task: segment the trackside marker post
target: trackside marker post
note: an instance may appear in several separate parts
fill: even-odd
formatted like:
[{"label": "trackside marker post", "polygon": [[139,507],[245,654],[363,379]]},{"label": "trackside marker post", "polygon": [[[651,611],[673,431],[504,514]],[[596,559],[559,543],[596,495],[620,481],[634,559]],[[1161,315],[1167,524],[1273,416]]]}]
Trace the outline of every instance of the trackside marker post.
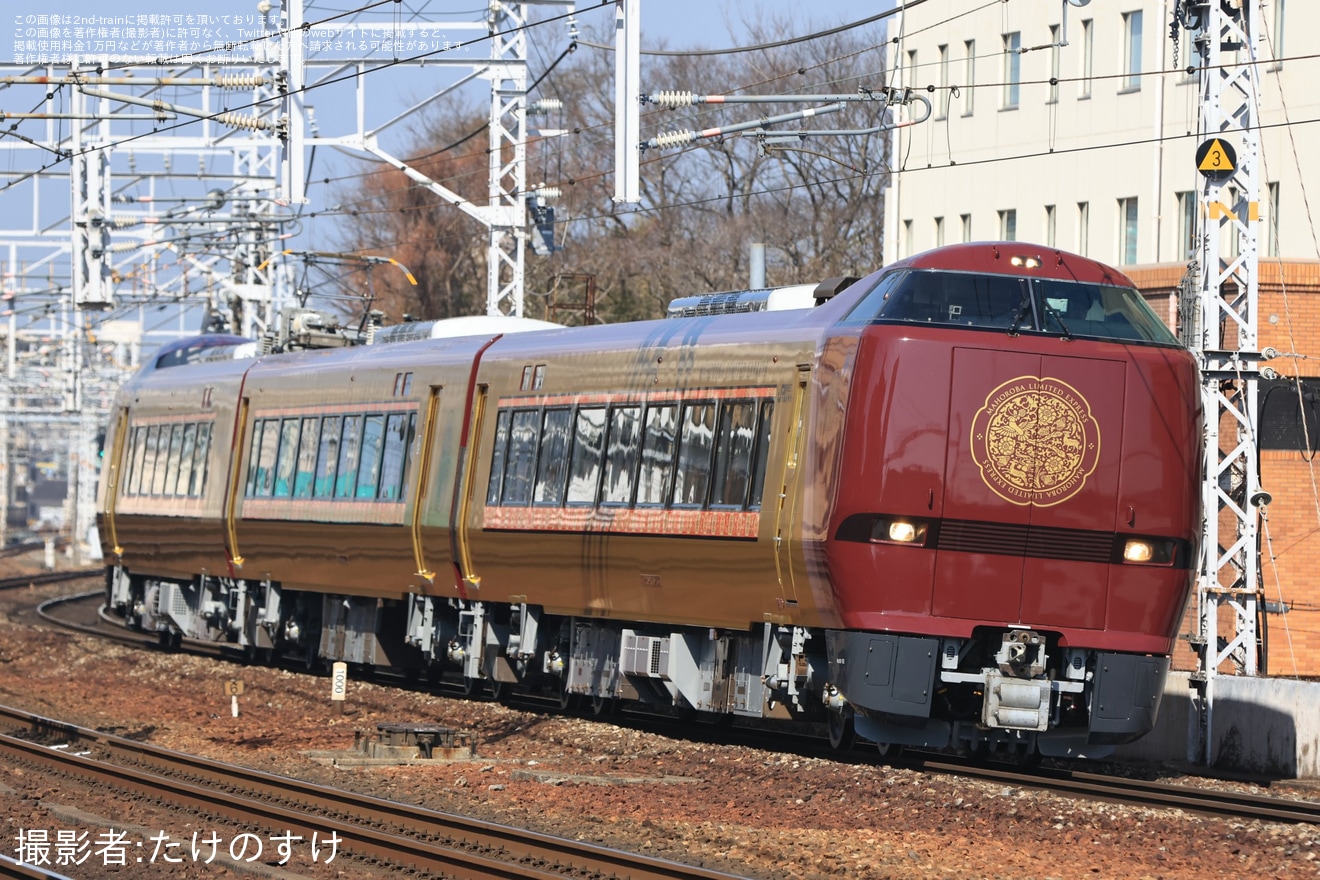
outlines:
[{"label": "trackside marker post", "polygon": [[238,696],[242,694],[244,690],[244,682],[240,680],[227,680],[224,685],[224,690],[225,694],[231,697],[231,711],[232,717],[239,718]]},{"label": "trackside marker post", "polygon": [[346,698],[347,680],[347,662],[339,661],[332,664],[331,689],[331,700],[339,703],[342,713],[344,706],[344,702]]}]

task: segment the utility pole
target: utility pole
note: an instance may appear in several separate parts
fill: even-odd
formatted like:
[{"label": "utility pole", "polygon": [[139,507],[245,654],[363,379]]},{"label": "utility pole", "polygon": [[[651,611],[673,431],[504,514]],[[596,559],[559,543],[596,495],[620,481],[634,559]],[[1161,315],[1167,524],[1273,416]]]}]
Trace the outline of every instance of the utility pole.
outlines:
[{"label": "utility pole", "polygon": [[[1202,141],[1195,160],[1204,180],[1200,198],[1199,251],[1199,323],[1183,332],[1200,359],[1206,428],[1204,452],[1207,471],[1203,491],[1205,521],[1197,596],[1197,627],[1193,639],[1200,665],[1192,680],[1195,693],[1187,758],[1210,765],[1214,760],[1213,717],[1215,682],[1220,666],[1231,661],[1237,674],[1258,675],[1260,589],[1258,536],[1260,515],[1271,496],[1260,487],[1257,458],[1257,397],[1260,356],[1258,338],[1258,166],[1257,41],[1260,37],[1258,3],[1181,0],[1180,21],[1193,33],[1201,80],[1200,129]],[[1221,622],[1221,611],[1231,616],[1231,633]]]}]

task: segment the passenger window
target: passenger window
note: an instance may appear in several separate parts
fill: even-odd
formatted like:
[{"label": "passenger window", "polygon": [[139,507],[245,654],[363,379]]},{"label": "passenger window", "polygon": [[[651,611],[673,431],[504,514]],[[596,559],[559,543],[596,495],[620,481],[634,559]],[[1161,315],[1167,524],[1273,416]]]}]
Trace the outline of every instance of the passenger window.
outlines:
[{"label": "passenger window", "polygon": [[273,491],[276,461],[280,436],[280,421],[276,419],[265,419],[258,456],[257,468],[254,483],[254,494],[259,497],[270,497]]},{"label": "passenger window", "polygon": [[273,496],[286,498],[291,496],[293,480],[297,459],[300,423],[300,418],[287,418],[282,420],[275,472]]},{"label": "passenger window", "polygon": [[302,420],[292,495],[296,498],[311,498],[316,466],[319,433],[319,417],[304,417]]},{"label": "passenger window", "polygon": [[143,468],[143,464],[147,445],[147,430],[145,426],[139,426],[134,430],[134,435],[130,473],[126,485],[129,494],[139,494]]},{"label": "passenger window", "polygon": [[408,413],[407,424],[403,447],[403,462],[399,496],[402,499],[407,487],[413,458],[416,453],[414,447],[415,437],[416,413]]},{"label": "passenger window", "polygon": [[189,495],[188,489],[192,472],[196,433],[199,426],[197,423],[189,423],[184,426],[177,479],[174,491],[175,495],[185,496]]},{"label": "passenger window", "polygon": [[372,415],[365,418],[356,495],[359,499],[374,499],[377,493],[385,420],[384,415]]},{"label": "passenger window", "polygon": [[510,411],[503,410],[498,413],[494,446],[492,453],[492,464],[488,486],[486,504],[491,506],[500,504],[507,449],[510,419]]},{"label": "passenger window", "polygon": [[510,428],[510,433],[501,502],[507,505],[526,505],[530,502],[534,477],[537,446],[537,427],[540,413],[536,410],[520,410],[513,413]]},{"label": "passenger window", "polygon": [[668,497],[677,430],[675,418],[676,406],[670,405],[650,406],[646,409],[646,422],[643,440],[636,504],[640,506],[647,505],[663,505]]},{"label": "passenger window", "polygon": [[566,501],[570,504],[594,504],[599,480],[605,435],[606,410],[602,407],[579,408],[577,414]]},{"label": "passenger window", "polygon": [[204,496],[209,470],[209,450],[213,424],[208,422],[200,425],[198,430],[196,442],[193,468],[189,483],[189,495]]},{"label": "passenger window", "polygon": [[600,493],[600,503],[606,505],[626,505],[631,502],[638,458],[640,414],[640,406],[615,407],[611,413],[610,425],[607,443],[605,471]]},{"label": "passenger window", "polygon": [[152,494],[159,496],[164,494],[165,485],[168,466],[169,446],[171,434],[170,425],[161,425],[157,436],[156,453],[156,465],[152,481]]},{"label": "passenger window", "polygon": [[343,419],[339,416],[329,416],[322,419],[316,474],[313,495],[317,498],[328,498],[333,496],[341,432]]},{"label": "passenger window", "polygon": [[339,451],[339,456],[334,495],[336,499],[353,497],[359,464],[359,454],[361,445],[363,416],[351,415],[343,417],[343,427]]},{"label": "passenger window", "polygon": [[265,424],[264,420],[255,420],[253,427],[253,432],[249,456],[249,467],[245,490],[245,495],[250,497],[256,494],[258,464],[263,431]]},{"label": "passenger window", "polygon": [[747,499],[752,467],[752,456],[755,437],[755,404],[750,401],[727,402],[722,408],[718,438],[716,443],[711,496],[711,507],[742,507]]},{"label": "passenger window", "polygon": [[700,506],[705,503],[710,483],[711,454],[714,440],[716,405],[712,402],[684,404],[673,495],[673,506]]},{"label": "passenger window", "polygon": [[541,436],[537,479],[533,499],[533,504],[549,506],[562,506],[565,498],[565,480],[567,471],[569,443],[573,411],[565,408],[545,410]]},{"label": "passenger window", "polygon": [[759,510],[762,501],[771,436],[771,429],[774,401],[766,401],[761,404],[761,408],[755,456],[755,464],[751,480],[750,495],[747,507],[751,510]]},{"label": "passenger window", "polygon": [[161,492],[170,497],[176,493],[177,479],[181,454],[183,423],[173,425],[170,429],[170,435],[165,482]]},{"label": "passenger window", "polygon": [[406,432],[408,415],[401,413],[389,415],[386,425],[378,498],[387,501],[394,501],[400,499],[401,487],[401,476],[403,469],[404,458],[407,452],[407,443]]}]

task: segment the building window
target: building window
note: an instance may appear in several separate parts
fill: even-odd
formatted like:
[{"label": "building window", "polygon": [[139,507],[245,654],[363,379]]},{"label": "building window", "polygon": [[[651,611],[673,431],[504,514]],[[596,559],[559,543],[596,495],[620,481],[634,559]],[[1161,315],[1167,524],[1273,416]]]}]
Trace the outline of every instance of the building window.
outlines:
[{"label": "building window", "polygon": [[1118,199],[1121,255],[1120,262],[1125,265],[1135,264],[1137,259],[1138,215],[1138,201],[1136,197]]},{"label": "building window", "polygon": [[1004,241],[1016,241],[1016,209],[1007,209],[998,212],[1000,238]]},{"label": "building window", "polygon": [[914,231],[913,220],[909,219],[903,221],[903,256],[912,256],[915,252]]},{"label": "building window", "polygon": [[1279,238],[1280,226],[1279,218],[1280,202],[1280,183],[1276,181],[1267,184],[1268,198],[1268,216],[1267,221],[1268,225],[1267,256],[1278,257],[1280,253],[1280,242]]},{"label": "building window", "polygon": [[1045,211],[1045,238],[1047,246],[1052,247],[1057,247],[1057,234],[1056,211],[1054,205],[1046,205],[1044,209]]},{"label": "building window", "polygon": [[970,214],[960,214],[961,228],[961,241],[965,243],[972,241],[972,219]]},{"label": "building window", "polygon": [[917,50],[913,49],[907,53],[907,60],[906,79],[908,87],[916,87]]},{"label": "building window", "polygon": [[1198,202],[1197,193],[1193,191],[1185,191],[1176,193],[1178,208],[1178,227],[1177,254],[1180,259],[1186,259],[1191,257],[1197,252],[1196,241],[1196,221]]},{"label": "building window", "polygon": [[1016,109],[1019,104],[1020,94],[1021,36],[1019,31],[1003,35],[1004,57],[1002,109]]},{"label": "building window", "polygon": [[1126,91],[1131,90],[1139,90],[1141,85],[1143,12],[1139,11],[1123,13],[1124,27],[1124,44],[1122,89]]},{"label": "building window", "polygon": [[1274,70],[1281,69],[1283,65],[1284,51],[1285,0],[1275,0],[1272,25],[1271,46],[1274,63],[1269,69]]},{"label": "building window", "polygon": [[938,46],[939,70],[939,110],[937,119],[944,119],[948,116],[950,100],[949,79],[949,55],[948,44]]},{"label": "building window", "polygon": [[1258,398],[1259,449],[1297,451],[1313,456],[1320,447],[1320,379],[1303,377],[1296,379],[1260,380]]},{"label": "building window", "polygon": [[1078,254],[1085,256],[1089,255],[1089,202],[1078,202],[1077,207],[1077,239],[1076,250]]},{"label": "building window", "polygon": [[975,84],[975,40],[966,40],[965,45],[966,56],[965,65],[965,77],[966,83],[964,116],[971,116],[974,110]]},{"label": "building window", "polygon": [[941,247],[945,245],[945,231],[944,216],[934,218],[935,244],[936,247]]},{"label": "building window", "polygon": [[1081,41],[1081,63],[1079,93],[1079,99],[1089,99],[1091,94],[1094,60],[1094,34],[1093,21],[1089,19],[1081,21],[1082,32]]},{"label": "building window", "polygon": [[1051,55],[1050,60],[1051,79],[1049,87],[1047,103],[1053,104],[1059,101],[1059,87],[1061,52],[1061,27],[1053,24],[1050,28]]}]

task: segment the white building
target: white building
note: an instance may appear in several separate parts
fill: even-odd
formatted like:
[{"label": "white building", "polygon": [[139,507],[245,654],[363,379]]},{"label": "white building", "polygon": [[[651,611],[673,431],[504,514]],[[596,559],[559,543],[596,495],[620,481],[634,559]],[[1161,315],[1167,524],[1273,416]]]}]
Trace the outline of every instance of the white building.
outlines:
[{"label": "white building", "polygon": [[[1011,0],[992,4],[971,0],[925,0],[891,26],[896,77],[933,101],[930,120],[896,131],[891,154],[892,183],[886,197],[885,262],[943,244],[973,240],[1012,239],[1059,247],[1119,266],[1186,261],[1193,237],[1197,188],[1205,183],[1196,166],[1199,79],[1185,70],[1198,62],[1185,28],[1176,43],[1169,38],[1176,0],[1072,0]],[[1320,210],[1320,143],[1320,3],[1315,0],[1247,0],[1259,4],[1258,66],[1261,134],[1259,246],[1261,257],[1320,259],[1307,198]]]}]

